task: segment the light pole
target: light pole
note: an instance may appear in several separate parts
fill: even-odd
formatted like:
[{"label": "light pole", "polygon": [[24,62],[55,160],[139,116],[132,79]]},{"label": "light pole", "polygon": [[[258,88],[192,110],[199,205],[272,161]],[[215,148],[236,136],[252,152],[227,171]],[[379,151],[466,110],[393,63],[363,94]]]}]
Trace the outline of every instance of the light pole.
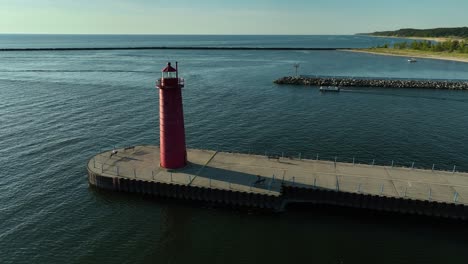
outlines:
[{"label": "light pole", "polygon": [[295,75],[297,78],[298,74],[298,69],[300,66],[300,64],[298,63],[296,63],[292,66],[295,68]]}]

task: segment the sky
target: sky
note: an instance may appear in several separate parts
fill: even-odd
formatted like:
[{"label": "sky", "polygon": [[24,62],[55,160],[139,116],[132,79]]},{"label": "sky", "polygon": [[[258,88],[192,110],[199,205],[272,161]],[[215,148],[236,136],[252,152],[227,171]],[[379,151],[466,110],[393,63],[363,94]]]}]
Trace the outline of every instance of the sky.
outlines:
[{"label": "sky", "polygon": [[295,35],[350,34],[407,28],[424,28],[468,26],[468,0],[462,0],[416,0],[254,0],[121,0],[0,0],[0,33],[65,34],[290,34]]}]

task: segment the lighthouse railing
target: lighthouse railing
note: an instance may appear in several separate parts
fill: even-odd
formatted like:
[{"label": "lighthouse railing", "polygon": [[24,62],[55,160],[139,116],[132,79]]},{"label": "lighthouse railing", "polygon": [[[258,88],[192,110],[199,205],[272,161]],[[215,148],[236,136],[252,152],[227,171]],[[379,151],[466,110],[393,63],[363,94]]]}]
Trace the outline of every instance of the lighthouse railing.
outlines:
[{"label": "lighthouse railing", "polygon": [[[156,86],[159,87],[166,85],[168,85],[165,82],[165,78],[160,78],[162,79],[158,79],[157,82]],[[183,78],[178,78],[177,84],[182,87],[185,86],[185,79]],[[171,83],[173,79],[174,79],[176,78],[171,78]],[[168,79],[167,77],[166,79]],[[172,84],[173,86],[173,83]]]}]

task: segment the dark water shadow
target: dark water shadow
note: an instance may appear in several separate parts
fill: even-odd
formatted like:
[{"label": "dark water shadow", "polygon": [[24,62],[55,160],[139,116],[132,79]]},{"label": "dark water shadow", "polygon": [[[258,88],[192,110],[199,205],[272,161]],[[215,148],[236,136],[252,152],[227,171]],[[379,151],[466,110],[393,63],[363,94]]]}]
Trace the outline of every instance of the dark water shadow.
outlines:
[{"label": "dark water shadow", "polygon": [[[359,88],[348,88],[344,87],[346,88],[342,88],[341,92],[347,93],[360,94],[364,94],[382,96],[392,97],[407,98],[413,98],[424,99],[440,101],[448,101],[466,103],[468,102],[468,99],[459,99],[442,97],[428,96],[417,95],[399,94],[395,93],[381,92],[370,90],[359,90]],[[426,88],[408,88],[408,90],[429,90]],[[387,88],[378,88],[381,89],[389,89]],[[452,90],[448,90],[448,91],[453,92]],[[465,91],[460,91],[463,92],[467,92]]]}]

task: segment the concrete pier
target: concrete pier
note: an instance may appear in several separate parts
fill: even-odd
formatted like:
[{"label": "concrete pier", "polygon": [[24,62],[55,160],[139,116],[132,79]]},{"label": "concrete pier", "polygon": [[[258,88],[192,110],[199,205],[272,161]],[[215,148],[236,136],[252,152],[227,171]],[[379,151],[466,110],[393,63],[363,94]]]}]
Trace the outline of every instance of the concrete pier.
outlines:
[{"label": "concrete pier", "polygon": [[342,206],[384,211],[462,219],[468,219],[468,173],[428,170],[386,166],[380,166],[291,158],[274,157],[193,149],[187,150],[188,164],[185,168],[174,170],[163,169],[159,165],[159,146],[136,146],[127,148],[104,152],[90,159],[87,166],[90,185],[105,189],[145,194],[154,196],[206,202],[245,207],[263,208],[278,211],[284,211],[290,203],[306,203]]}]

